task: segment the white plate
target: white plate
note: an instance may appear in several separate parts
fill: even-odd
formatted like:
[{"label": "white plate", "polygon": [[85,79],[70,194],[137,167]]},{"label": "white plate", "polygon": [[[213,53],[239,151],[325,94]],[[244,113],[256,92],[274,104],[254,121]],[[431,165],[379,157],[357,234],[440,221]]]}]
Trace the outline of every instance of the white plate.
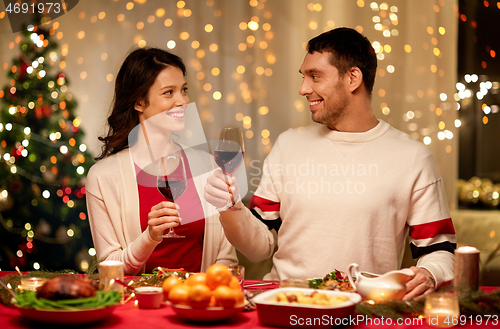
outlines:
[{"label": "white plate", "polygon": [[40,322],[58,324],[82,324],[94,322],[104,319],[111,314],[118,304],[99,308],[76,310],[54,310],[46,309],[48,310],[27,308],[17,308],[23,316],[32,320]]}]

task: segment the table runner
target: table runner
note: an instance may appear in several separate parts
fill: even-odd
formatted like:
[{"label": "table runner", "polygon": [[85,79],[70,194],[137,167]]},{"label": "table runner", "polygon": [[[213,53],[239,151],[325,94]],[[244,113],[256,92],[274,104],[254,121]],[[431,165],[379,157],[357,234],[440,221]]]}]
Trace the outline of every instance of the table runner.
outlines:
[{"label": "table runner", "polygon": [[[188,322],[177,316],[172,308],[163,303],[161,309],[139,309],[135,304],[133,300],[125,304],[117,306],[113,313],[107,318],[98,322],[80,326],[78,328],[146,329],[153,328],[166,328],[170,329],[187,328],[272,328],[270,327],[262,326],[259,321],[257,311],[243,312],[232,318],[222,322],[208,324],[204,323]],[[0,304],[0,329],[34,328],[62,328],[66,326],[45,325],[26,319],[22,318],[19,312],[13,307],[9,307]],[[394,319],[390,325],[385,321],[378,320],[370,322],[364,321],[355,325],[350,325],[346,328],[358,328],[362,329],[367,328],[379,329],[386,328],[430,328],[423,320],[421,324],[415,322],[410,324],[396,325]],[[248,289],[258,289],[262,291],[277,288],[279,283],[273,280],[272,284],[258,286],[248,287]],[[475,324],[467,323],[467,325],[455,328],[474,328],[478,327],[487,328],[499,328],[491,323],[487,325],[479,326]],[[251,285],[269,282],[253,280],[247,282],[246,285]],[[481,287],[486,291],[490,291],[498,288],[490,287]],[[9,273],[7,272],[0,272],[0,277]]]}]

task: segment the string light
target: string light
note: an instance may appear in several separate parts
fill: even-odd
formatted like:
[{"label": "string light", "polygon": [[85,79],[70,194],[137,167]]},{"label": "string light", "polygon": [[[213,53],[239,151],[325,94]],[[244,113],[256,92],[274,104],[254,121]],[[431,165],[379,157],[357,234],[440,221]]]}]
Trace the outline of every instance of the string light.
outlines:
[{"label": "string light", "polygon": [[[273,38],[275,32],[271,24],[272,12],[265,9],[266,1],[248,0],[255,16],[238,23],[238,29],[235,34],[238,38],[231,49],[237,51],[238,60],[233,67],[222,66],[213,60],[219,57],[223,46],[215,42],[208,43],[200,36],[214,35],[220,28],[219,16],[226,13],[214,8],[215,4],[214,0],[207,0],[202,8],[187,8],[189,1],[175,1],[176,7],[173,13],[163,8],[154,8],[149,12],[154,15],[145,16],[142,20],[165,30],[171,39],[162,40],[162,45],[171,50],[180,49],[188,45],[192,48],[197,64],[193,63],[197,86],[207,94],[199,100],[199,104],[210,108],[211,102],[222,100],[228,104],[237,104],[244,102],[244,107],[233,118],[247,129],[245,136],[251,139],[254,135],[250,128],[259,136],[258,126],[251,120],[268,114],[270,110],[263,99],[268,93],[260,91],[266,80],[274,76],[278,71],[274,66],[282,59],[274,52],[277,45]],[[359,31],[373,29],[378,32],[372,43],[380,61],[384,61],[377,73],[383,87],[385,77],[392,79],[391,74],[400,74],[400,65],[393,60],[402,54],[410,56],[422,50],[421,45],[409,44],[399,46],[389,41],[398,38],[399,9],[384,2],[357,0],[355,5],[371,12],[370,23],[355,28]],[[423,128],[416,111],[399,112],[390,110],[394,105],[386,94],[390,95],[388,86],[373,92],[380,97],[376,105],[377,111],[390,119],[398,115],[409,122],[404,126],[416,134],[428,146],[438,133],[434,129],[427,134],[421,133]],[[99,19],[111,19],[122,28],[127,24],[143,31],[146,36],[149,25],[134,19],[134,10],[141,8],[140,2],[130,0],[126,2],[116,2],[116,6],[123,12],[116,16],[110,15],[111,11],[102,11],[95,15]],[[439,102],[457,101],[473,97],[484,99],[492,87],[483,86],[478,92],[462,83],[455,94],[434,89],[434,96],[429,95],[426,91],[414,91],[413,99],[420,101],[439,95]],[[324,9],[321,3],[307,2],[303,6],[308,11],[311,18],[306,24],[311,30],[335,28],[336,23],[332,20],[324,21]],[[430,27],[424,26],[424,30],[429,38],[426,42],[430,45],[429,52],[437,56],[443,56],[444,48],[441,43],[442,37],[448,37],[446,26]],[[182,26],[197,16],[196,10],[209,10],[213,15],[212,20],[203,23],[200,30],[181,31]],[[230,74],[233,79],[236,90],[220,90],[220,78]],[[63,56],[68,56],[68,45],[62,47],[61,53],[51,52],[46,59],[56,63]],[[91,31],[83,29],[76,34],[63,36],[83,40],[93,38]],[[86,144],[57,145],[61,154],[68,152],[68,146],[74,147],[84,153],[87,149]],[[425,115],[439,115],[445,118],[446,107],[434,101],[439,110],[427,111]],[[98,79],[92,70],[80,72],[80,79]],[[440,73],[441,65],[426,66],[427,74]],[[293,104],[297,112],[308,112],[301,100]],[[35,61],[28,68],[30,74],[34,73],[39,74],[37,66],[43,62]],[[101,78],[109,82],[113,81],[114,75],[108,70],[103,72]],[[63,120],[62,125],[68,129],[79,127],[79,123]],[[252,141],[272,146],[269,137],[277,135],[271,134],[261,140],[257,138]],[[147,43],[142,36],[133,41],[138,47],[145,47]],[[448,129],[461,127],[461,123],[458,119],[454,121],[448,121]],[[215,112],[202,117],[207,122],[213,121],[219,114]],[[32,42],[37,44],[42,41],[36,31],[32,31]],[[58,143],[60,139],[50,133],[47,142]],[[483,110],[485,115],[492,115],[494,107],[490,106]],[[27,103],[27,108],[33,111],[37,106],[36,101]],[[17,115],[21,109],[17,107],[8,110],[11,115]],[[256,112],[247,111],[246,104],[255,105]],[[106,52],[100,55],[102,62],[110,58]],[[51,83],[60,86],[64,84],[64,78]],[[431,37],[439,38],[439,47],[431,41]],[[60,97],[57,91],[50,94],[53,99]],[[256,74],[259,80],[258,84],[253,83]],[[469,75],[470,83],[477,78]],[[257,57],[265,60],[256,61]],[[87,59],[83,65],[88,65]]]}]

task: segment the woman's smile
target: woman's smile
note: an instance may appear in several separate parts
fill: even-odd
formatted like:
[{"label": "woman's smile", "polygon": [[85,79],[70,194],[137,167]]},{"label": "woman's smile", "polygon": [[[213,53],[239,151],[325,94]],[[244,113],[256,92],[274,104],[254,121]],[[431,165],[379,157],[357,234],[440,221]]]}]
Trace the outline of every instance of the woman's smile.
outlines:
[{"label": "woman's smile", "polygon": [[167,111],[166,114],[176,120],[183,120],[185,114],[183,110],[181,111]]}]

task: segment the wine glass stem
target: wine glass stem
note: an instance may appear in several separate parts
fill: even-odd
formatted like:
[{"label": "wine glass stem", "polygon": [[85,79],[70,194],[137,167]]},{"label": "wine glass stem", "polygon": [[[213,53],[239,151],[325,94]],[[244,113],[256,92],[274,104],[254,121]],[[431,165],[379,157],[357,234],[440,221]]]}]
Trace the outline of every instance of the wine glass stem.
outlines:
[{"label": "wine glass stem", "polygon": [[228,191],[230,194],[230,201],[229,199],[227,205],[231,207],[232,206],[236,203],[235,202],[234,197],[230,189],[230,184],[228,179],[230,176],[230,174],[224,174],[226,184],[227,184]]}]

